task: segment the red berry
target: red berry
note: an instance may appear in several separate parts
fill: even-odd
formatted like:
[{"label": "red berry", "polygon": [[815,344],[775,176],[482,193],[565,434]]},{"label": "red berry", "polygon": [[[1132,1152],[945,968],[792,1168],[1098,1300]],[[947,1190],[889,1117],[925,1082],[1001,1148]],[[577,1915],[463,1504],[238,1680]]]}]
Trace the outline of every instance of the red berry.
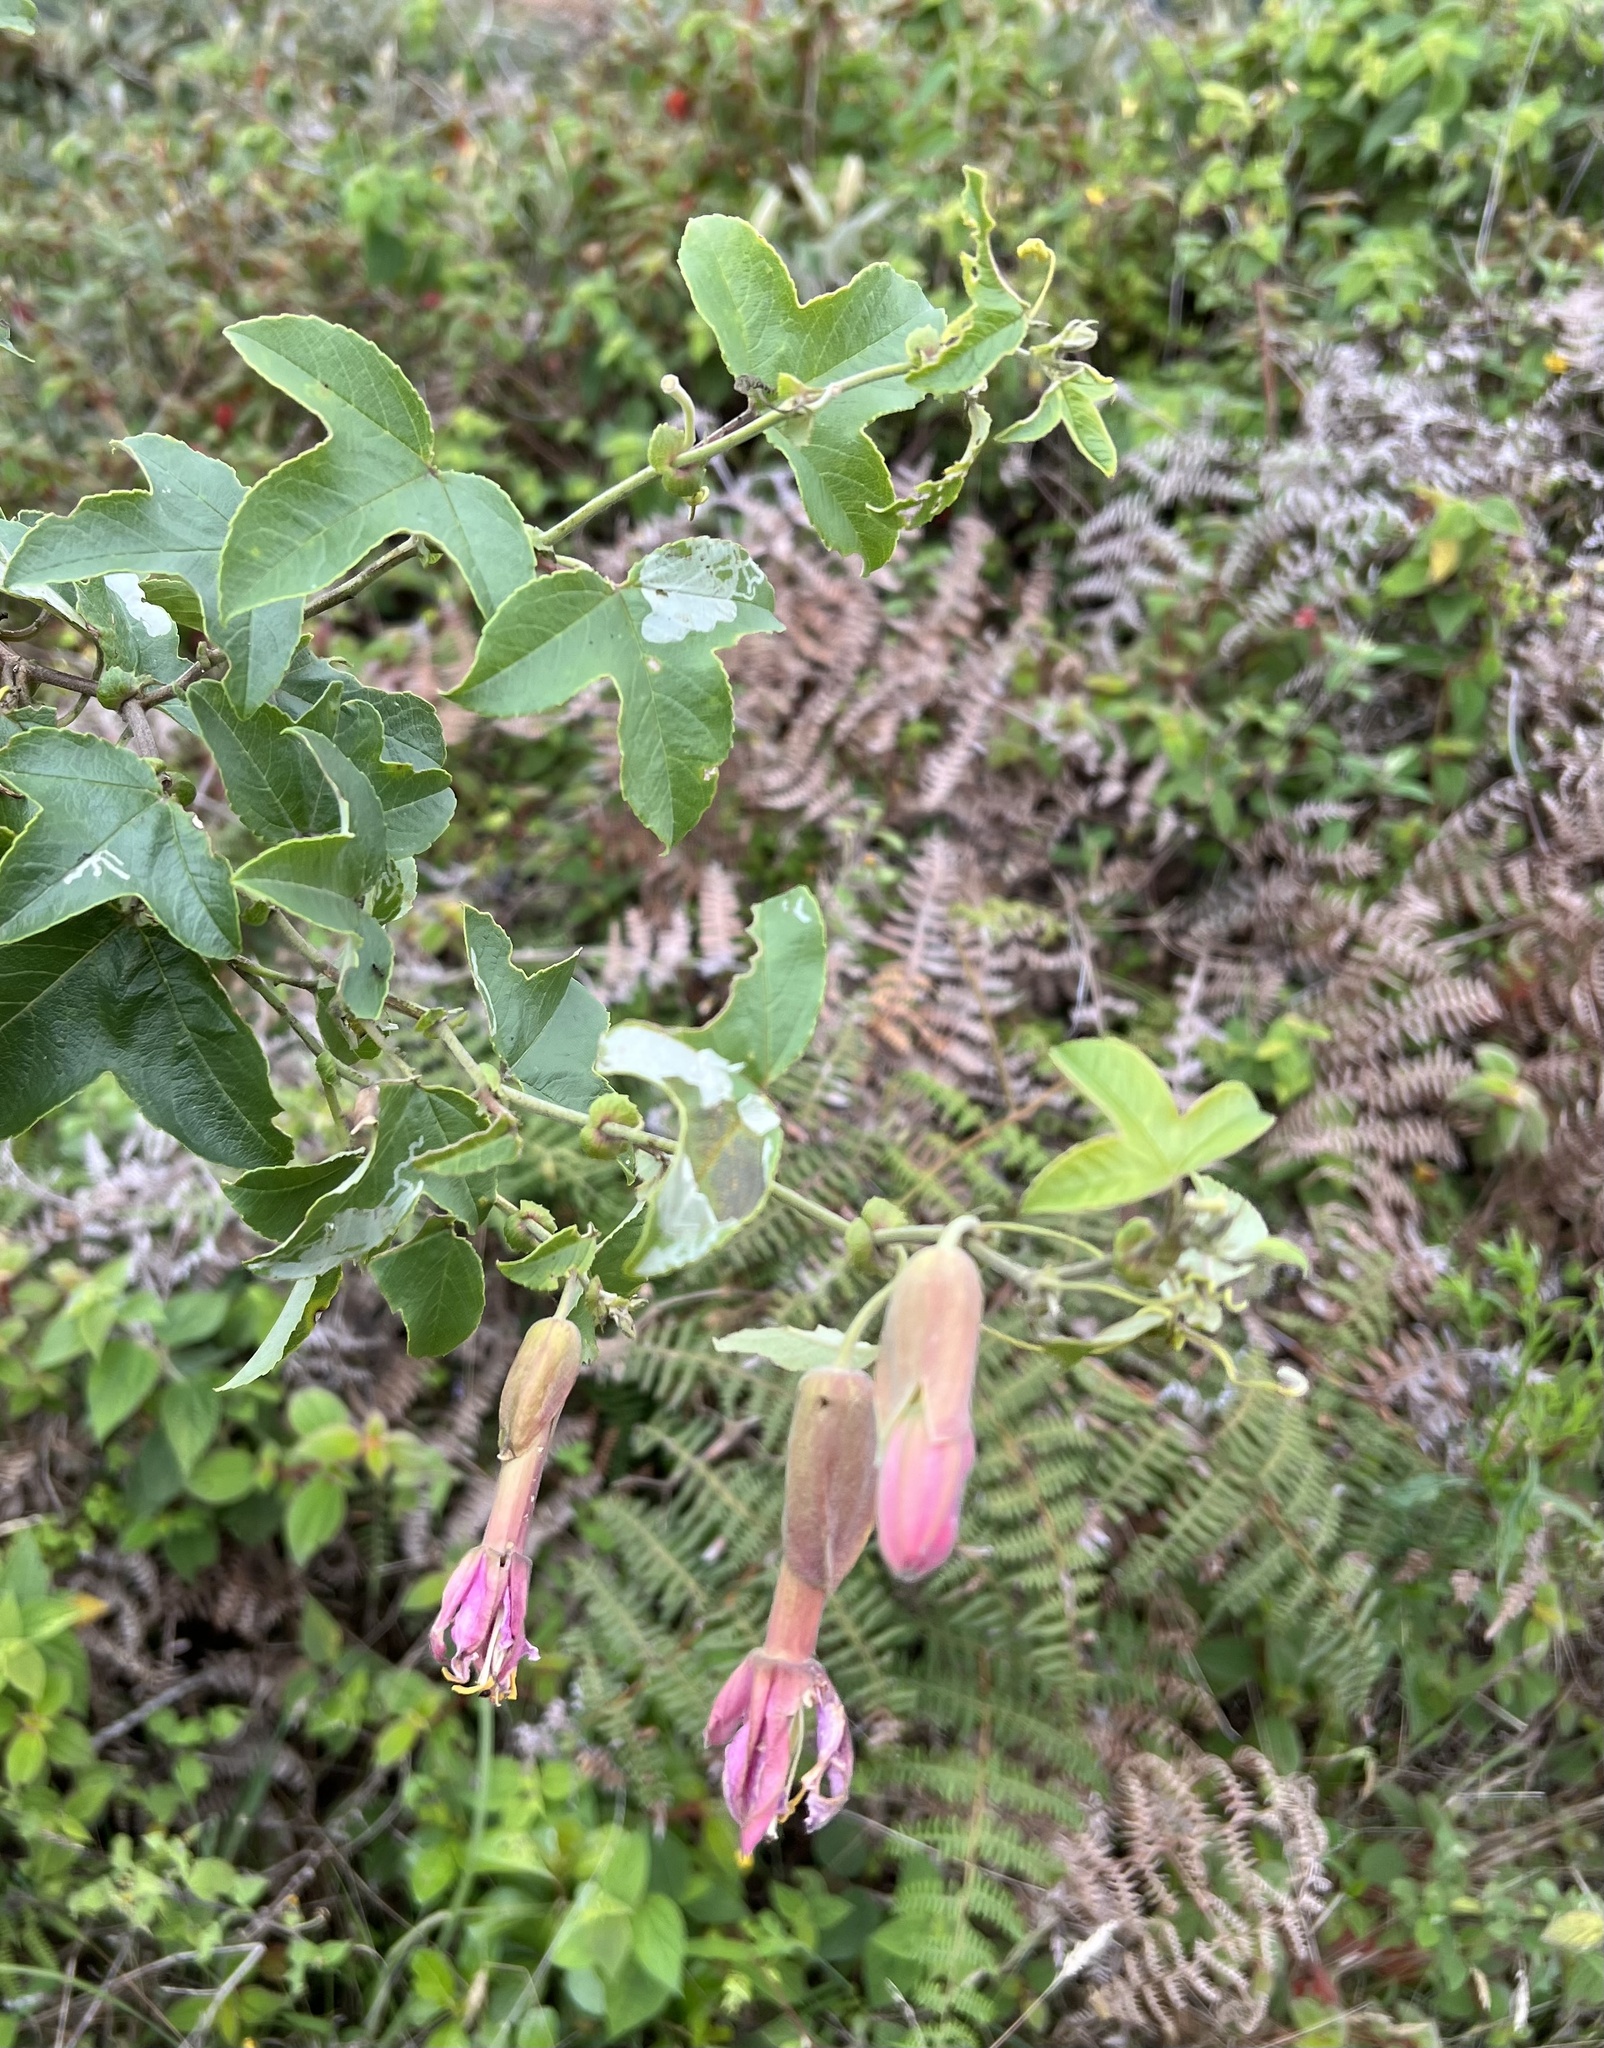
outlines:
[{"label": "red berry", "polygon": [[213,411],[213,424],[219,432],[227,433],[233,428],[236,418],[236,408],[226,400],[218,402]]},{"label": "red berry", "polygon": [[442,302],[442,294],[437,290],[431,289],[423,292],[420,296],[419,304],[426,310],[436,310]]},{"label": "red berry", "polygon": [[1303,630],[1315,629],[1319,622],[1318,611],[1312,606],[1304,606],[1295,613],[1293,619],[1294,626]]},{"label": "red berry", "polygon": [[665,111],[672,120],[683,121],[689,119],[692,109],[692,99],[687,89],[676,85],[666,92],[663,103]]}]

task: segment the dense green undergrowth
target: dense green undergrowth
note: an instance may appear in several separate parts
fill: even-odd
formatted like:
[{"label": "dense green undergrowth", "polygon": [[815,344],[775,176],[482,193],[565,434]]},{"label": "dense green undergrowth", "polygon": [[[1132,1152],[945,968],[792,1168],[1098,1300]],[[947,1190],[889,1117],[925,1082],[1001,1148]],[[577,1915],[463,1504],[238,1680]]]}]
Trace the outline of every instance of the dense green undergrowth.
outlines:
[{"label": "dense green undergrowth", "polygon": [[[841,739],[842,800],[800,815],[736,762],[703,830],[743,901],[826,883],[848,983],[841,1033],[784,1099],[806,1188],[832,1205],[870,1184],[931,1219],[1000,1200],[1046,1157],[1018,1108],[1072,1005],[1203,1079],[1245,1079],[1293,1135],[1240,1182],[1314,1266],[1230,1324],[1235,1347],[1306,1374],[1307,1400],[1136,1360],[986,1355],[982,1465],[960,1560],[917,1599],[866,1574],[826,1651],[865,1737],[857,1813],[740,1867],[698,1743],[708,1689],[759,1619],[785,1392],[710,1349],[720,1329],[849,1315],[862,1281],[769,1213],[583,1380],[536,1575],[533,1684],[501,1723],[436,1683],[422,1639],[528,1299],[503,1286],[476,1346],[445,1362],[406,1361],[371,1291],[331,1317],[285,1379],[214,1394],[278,1312],[225,1201],[104,1083],[14,1145],[4,1194],[0,1620],[0,2041],[722,2042],[1254,2039],[1336,2044],[1593,2040],[1604,2008],[1598,1487],[1604,1380],[1588,1123],[1587,956],[1600,850],[1563,807],[1597,745],[1596,643],[1563,639],[1594,591],[1602,23],[1591,5],[1330,5],[1150,17],[1022,4],[659,10],[590,32],[540,11],[368,3],[211,11],[141,5],[45,11],[39,39],[0,41],[0,311],[27,363],[0,357],[0,505],[54,507],[132,477],[107,440],[154,427],[259,473],[300,421],[220,340],[228,320],[296,308],[375,335],[428,395],[445,460],[486,468],[543,519],[642,461],[663,371],[700,361],[704,405],[723,383],[669,258],[689,211],[755,216],[813,290],[884,254],[942,298],[956,287],[956,167],[986,164],[1000,215],[1065,252],[1072,296],[1099,321],[1125,472],[1108,491],[1045,454],[979,472],[989,535],[954,642],[1009,623],[1032,559],[1053,584],[1036,638],[1011,650],[964,811],[919,803],[954,707],[915,692],[887,747]],[[661,942],[700,878],[663,862],[604,788],[605,723],[583,718],[457,744],[458,813],[408,931],[418,962],[461,975],[456,903],[470,875],[521,940],[593,947],[641,915],[640,971],[613,1001],[676,1023],[706,1010],[723,984],[703,897],[700,961]],[[400,682],[455,658],[439,581],[405,569],[375,589],[355,650]],[[941,964],[897,924],[947,905],[917,864],[940,834],[1015,847],[953,924],[980,960]],[[902,558],[880,628],[966,687],[937,611],[965,542],[941,531]],[[1412,954],[1447,935],[1489,999],[1381,1041],[1382,998],[1408,1002]],[[1516,779],[1511,856],[1572,861],[1558,881],[1442,884],[1432,846],[1503,847],[1509,813],[1475,806]],[[518,1169],[559,1225],[597,1214],[598,1166],[561,1134]],[[848,599],[778,579],[781,614],[825,649],[798,694],[822,690]],[[1246,1746],[1311,1796],[1221,1790],[1193,1766]],[[976,1068],[931,1027],[1002,962],[1008,1000],[976,1005]],[[885,445],[914,469],[958,452],[961,426]],[[323,1114],[311,1072],[286,1061],[296,1136]],[[1049,954],[1095,934],[1057,981],[1007,946]],[[1574,674],[1568,699],[1531,652],[1543,631]],[[1048,798],[1081,779],[1101,790],[1061,821]]]}]

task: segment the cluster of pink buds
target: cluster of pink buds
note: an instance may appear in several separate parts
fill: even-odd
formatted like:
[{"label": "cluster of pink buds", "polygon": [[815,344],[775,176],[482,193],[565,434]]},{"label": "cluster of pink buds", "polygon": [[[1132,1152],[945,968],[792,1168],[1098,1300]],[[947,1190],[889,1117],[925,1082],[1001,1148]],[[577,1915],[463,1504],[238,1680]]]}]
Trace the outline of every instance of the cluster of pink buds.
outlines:
[{"label": "cluster of pink buds", "polygon": [[466,1553],[449,1577],[430,1639],[432,1653],[458,1692],[488,1694],[492,1701],[515,1698],[517,1666],[539,1655],[524,1635],[531,1575],[527,1546],[536,1498],[555,1429],[579,1371],[581,1345],[578,1329],[566,1319],[554,1318],[535,1324],[525,1336],[506,1379],[500,1405],[500,1465],[495,1493],[482,1541]]},{"label": "cluster of pink buds", "polygon": [[[947,1560],[956,1544],[965,1489],[975,1456],[972,1401],[984,1295],[975,1263],[956,1245],[938,1244],[911,1258],[891,1287],[874,1379],[845,1367],[816,1368],[801,1379],[787,1450],[782,1559],[763,1646],[749,1653],[719,1692],[705,1733],[709,1747],[724,1746],[723,1790],[746,1856],[804,1801],[806,1826],[815,1831],[841,1810],[850,1784],[854,1753],[844,1707],[815,1652],[825,1603],[853,1567],[875,1525],[883,1559],[898,1578],[921,1578]],[[809,1708],[814,1713],[814,1763],[799,1777]]]}]

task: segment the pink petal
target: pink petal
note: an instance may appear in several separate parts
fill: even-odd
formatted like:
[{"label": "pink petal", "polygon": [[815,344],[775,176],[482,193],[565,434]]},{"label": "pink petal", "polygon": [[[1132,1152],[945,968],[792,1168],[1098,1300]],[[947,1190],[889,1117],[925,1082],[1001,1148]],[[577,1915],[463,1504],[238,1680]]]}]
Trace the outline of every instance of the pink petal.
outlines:
[{"label": "pink petal", "polygon": [[905,1412],[887,1435],[877,1486],[877,1532],[882,1557],[895,1576],[907,1579],[923,1577],[946,1561],[957,1543],[965,1486],[976,1455],[972,1432],[944,1441],[933,1441],[920,1406]]}]

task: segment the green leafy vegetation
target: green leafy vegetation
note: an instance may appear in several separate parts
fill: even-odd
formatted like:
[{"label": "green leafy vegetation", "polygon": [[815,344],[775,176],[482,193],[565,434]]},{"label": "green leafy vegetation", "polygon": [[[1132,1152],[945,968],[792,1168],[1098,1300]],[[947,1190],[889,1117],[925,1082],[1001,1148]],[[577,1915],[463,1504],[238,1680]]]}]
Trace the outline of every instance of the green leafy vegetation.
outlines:
[{"label": "green leafy vegetation", "polygon": [[[101,10],[0,5],[0,1130],[0,2044],[1074,2042],[1587,2043],[1604,2020],[1600,1088],[1600,135],[1604,21],[1558,0],[1127,13],[1016,0],[642,9],[617,18],[375,0],[223,13],[163,0]],[[984,1325],[947,1380],[891,1392],[886,1295],[936,1243],[973,1262]],[[856,1371],[877,1375],[879,1544],[849,1435],[801,1441]],[[800,1781],[707,1750],[710,1710],[758,1658],[744,1709]],[[518,1378],[537,1316],[584,1350],[560,1420]],[[519,1643],[474,1623],[502,1599]]]}]

